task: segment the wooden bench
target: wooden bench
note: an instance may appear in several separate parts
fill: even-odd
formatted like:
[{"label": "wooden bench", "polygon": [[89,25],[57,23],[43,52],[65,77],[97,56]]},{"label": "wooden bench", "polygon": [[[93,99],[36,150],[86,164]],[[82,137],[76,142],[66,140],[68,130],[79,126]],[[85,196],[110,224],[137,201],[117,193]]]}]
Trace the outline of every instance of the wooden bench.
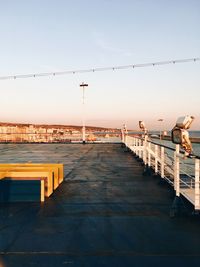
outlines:
[{"label": "wooden bench", "polygon": [[4,168],[17,167],[22,167],[45,168],[52,168],[52,169],[54,173],[54,189],[56,189],[61,182],[62,184],[64,177],[64,173],[63,164],[55,163],[51,164],[47,163],[44,164],[40,163],[13,163],[7,164],[1,163],[0,165],[0,169],[4,170]]},{"label": "wooden bench", "polygon": [[59,179],[58,172],[58,168],[54,167],[47,167],[29,166],[14,166],[10,165],[12,166],[0,166],[0,172],[5,171],[15,171],[20,172],[50,172],[52,173],[53,181],[53,189],[55,190],[59,185]]},{"label": "wooden bench", "polygon": [[19,202],[26,201],[24,202],[31,201],[39,201],[44,202],[45,198],[44,196],[45,188],[45,182],[43,178],[35,178],[29,179],[27,180],[26,178],[22,179],[14,178],[4,178],[0,180],[0,202]]},{"label": "wooden bench", "polygon": [[[6,172],[4,171],[2,172],[3,174],[3,178],[18,178],[18,180],[23,179],[24,181],[26,177],[26,180],[30,180],[34,178],[43,178],[45,181],[45,196],[48,197],[53,193],[53,174],[52,172],[42,171],[37,171],[25,170],[27,171],[19,170],[10,170]],[[1,173],[1,169],[0,172]]]},{"label": "wooden bench", "polygon": [[[0,181],[4,180],[3,181],[5,188],[13,184],[17,189],[16,185],[20,185],[20,181],[28,186],[32,183],[38,184],[34,186],[37,187],[40,183],[40,201],[44,201],[44,196],[49,197],[58,186],[63,181],[64,177],[63,164],[55,163],[52,164],[48,163],[43,164],[41,163],[33,163],[27,162],[29,163],[10,163],[8,164],[0,163]],[[26,182],[24,181],[30,181],[30,183]]]}]

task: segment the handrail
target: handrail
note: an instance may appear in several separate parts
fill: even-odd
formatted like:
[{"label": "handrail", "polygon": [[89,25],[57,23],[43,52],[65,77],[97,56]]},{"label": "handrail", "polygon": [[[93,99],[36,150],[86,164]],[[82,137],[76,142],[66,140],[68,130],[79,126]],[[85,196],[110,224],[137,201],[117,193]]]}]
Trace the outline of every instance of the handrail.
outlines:
[{"label": "handrail", "polygon": [[145,166],[145,170],[144,173],[150,173],[150,168],[152,172],[152,170],[171,185],[172,185],[178,198],[182,193],[194,206],[195,210],[200,210],[200,156],[192,154],[187,155],[181,150],[180,152],[180,146],[176,144],[176,148],[173,148],[164,144],[163,144],[149,140],[147,136],[139,137],[134,136],[130,136],[127,134],[122,134],[122,143],[124,143],[126,147],[142,160]]},{"label": "handrail", "polygon": [[[149,142],[155,145],[159,145],[160,146],[168,149],[172,151],[176,151],[176,149],[160,143],[157,143],[154,141],[147,139],[147,142]],[[179,153],[185,155],[185,157],[189,158],[193,158],[200,159],[200,156],[198,155],[192,154],[194,153],[189,154],[185,154],[185,151],[181,150],[180,149]],[[146,139],[143,137],[133,137],[139,139],[140,139],[144,141]]]}]

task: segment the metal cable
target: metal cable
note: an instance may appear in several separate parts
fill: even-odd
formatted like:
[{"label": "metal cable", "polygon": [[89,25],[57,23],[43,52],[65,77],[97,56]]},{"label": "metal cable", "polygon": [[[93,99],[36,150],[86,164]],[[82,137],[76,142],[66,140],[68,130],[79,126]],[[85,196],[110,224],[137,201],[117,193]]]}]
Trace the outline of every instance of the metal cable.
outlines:
[{"label": "metal cable", "polygon": [[140,68],[141,67],[152,67],[162,65],[173,64],[180,63],[184,63],[200,61],[200,58],[192,58],[188,59],[185,59],[173,60],[157,62],[148,63],[138,64],[128,65],[109,67],[95,68],[89,69],[73,70],[56,72],[38,73],[28,74],[12,75],[4,76],[0,76],[0,80],[14,79],[23,78],[32,78],[50,76],[65,75],[69,74],[86,73],[93,72],[115,70]]}]

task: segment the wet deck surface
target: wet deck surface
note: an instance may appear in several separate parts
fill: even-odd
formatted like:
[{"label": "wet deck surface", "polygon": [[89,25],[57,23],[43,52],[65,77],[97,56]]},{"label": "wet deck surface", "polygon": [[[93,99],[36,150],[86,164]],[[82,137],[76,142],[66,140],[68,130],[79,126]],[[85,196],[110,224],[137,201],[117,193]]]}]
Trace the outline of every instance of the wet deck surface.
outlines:
[{"label": "wet deck surface", "polygon": [[0,256],[4,262],[2,266],[10,267],[35,266],[47,267],[70,266],[112,266],[116,267],[133,266],[200,266],[200,218],[189,216],[173,218],[169,216],[173,200],[173,194],[171,188],[165,184],[160,184],[158,178],[142,176],[143,167],[129,153],[125,153],[120,145],[104,144],[92,145],[6,145],[0,145],[1,162],[22,162],[26,161],[39,162],[63,162],[65,166],[65,181],[44,204],[36,203],[25,203],[5,205],[0,206]]}]

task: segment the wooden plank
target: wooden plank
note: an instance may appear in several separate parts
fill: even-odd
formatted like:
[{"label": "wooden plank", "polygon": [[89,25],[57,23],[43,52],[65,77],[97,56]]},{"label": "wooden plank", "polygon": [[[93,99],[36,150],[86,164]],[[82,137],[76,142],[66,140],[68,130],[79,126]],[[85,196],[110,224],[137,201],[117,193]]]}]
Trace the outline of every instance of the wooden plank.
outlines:
[{"label": "wooden plank", "polygon": [[22,180],[24,181],[19,180],[7,179],[2,179],[0,182],[0,201],[3,202],[10,202],[39,201],[43,200],[43,196],[41,196],[41,189],[42,183],[41,185],[41,180]]},{"label": "wooden plank", "polygon": [[64,169],[63,164],[59,163],[32,163],[29,162],[25,163],[0,163],[0,168],[3,167],[11,166],[26,167],[24,166],[33,167],[31,166],[36,167],[36,166],[39,167],[57,167],[58,169],[58,176],[59,184],[63,182],[64,176]]},{"label": "wooden plank", "polygon": [[[45,196],[49,197],[53,192],[53,174],[52,172],[38,171],[7,171],[6,173],[6,177],[15,178],[27,178],[27,180],[33,178],[46,178],[47,182],[46,183],[45,192]],[[0,171],[1,173],[1,169]],[[3,173],[5,173],[4,171]]]},{"label": "wooden plank", "polygon": [[45,182],[42,178],[40,181],[41,181],[41,197],[40,201],[43,202],[44,202],[45,198]]},{"label": "wooden plank", "polygon": [[52,172],[53,174],[53,185],[54,191],[59,185],[59,178],[58,169],[57,167],[47,166],[45,167],[41,166],[22,166],[14,165],[16,166],[10,165],[12,166],[8,165],[9,166],[0,166],[0,171],[26,171],[30,172],[35,171],[39,171]]},{"label": "wooden plank", "polygon": [[47,178],[45,177],[40,177],[42,178],[36,177],[28,177],[28,179],[25,177],[12,177],[7,178],[4,178],[4,180],[13,180],[28,181],[36,180],[41,182],[41,192],[40,197],[41,195],[40,201],[43,202],[44,202],[45,198],[45,188],[47,185]]}]

